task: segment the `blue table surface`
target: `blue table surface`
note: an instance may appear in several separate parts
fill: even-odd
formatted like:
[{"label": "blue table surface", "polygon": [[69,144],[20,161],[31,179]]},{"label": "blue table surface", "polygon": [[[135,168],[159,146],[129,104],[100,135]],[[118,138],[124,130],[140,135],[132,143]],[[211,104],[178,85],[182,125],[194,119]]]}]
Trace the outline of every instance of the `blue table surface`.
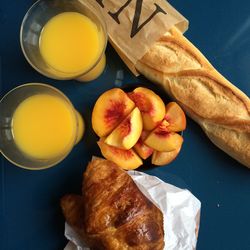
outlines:
[{"label": "blue table surface", "polygon": [[[87,84],[80,83],[74,80],[70,81],[57,81],[44,77],[31,68],[23,56],[19,44],[19,31],[22,18],[33,1],[1,0],[0,18],[1,32],[0,84],[1,96],[14,87],[27,82],[41,82],[48,83],[62,90],[70,99],[83,116],[86,123],[86,132],[84,138],[63,162],[55,167],[41,171],[30,171],[21,169],[8,162],[1,155],[0,190],[0,249],[7,250],[29,249],[36,250],[63,249],[67,241],[64,237],[64,220],[59,205],[60,198],[66,193],[79,193],[84,169],[93,154],[101,155],[96,143],[96,137],[91,129],[90,117],[93,105],[98,96],[106,90],[116,86],[132,85],[142,83],[150,86],[154,86],[142,77],[136,78],[132,75],[110,45],[107,48],[107,64],[104,74],[97,80]],[[185,142],[178,158],[172,163],[165,167],[152,168],[148,165],[141,169],[147,173],[157,176],[166,181],[179,187],[188,189],[202,202],[201,221],[197,250],[204,250],[241,250],[250,249],[250,236],[249,232],[250,218],[250,171],[221,151],[210,142],[197,124],[188,118],[188,125],[184,135]],[[250,92],[250,1],[215,0],[203,1],[195,0],[191,1],[171,0],[171,4],[177,8],[190,22],[190,27],[186,35],[207,57],[210,61],[221,73],[249,96]]]}]

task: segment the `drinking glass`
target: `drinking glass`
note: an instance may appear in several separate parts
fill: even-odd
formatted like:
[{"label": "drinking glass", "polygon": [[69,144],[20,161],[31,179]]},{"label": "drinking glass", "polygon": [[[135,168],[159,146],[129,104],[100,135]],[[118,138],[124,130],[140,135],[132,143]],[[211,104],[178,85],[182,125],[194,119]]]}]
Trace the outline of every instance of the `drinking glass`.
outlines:
[{"label": "drinking glass", "polygon": [[[33,4],[27,12],[22,22],[20,32],[20,41],[22,50],[25,57],[31,66],[40,73],[50,78],[62,80],[72,79],[76,79],[80,81],[89,81],[94,79],[101,74],[105,67],[106,62],[105,53],[107,42],[107,31],[105,21],[101,13],[98,9],[94,9],[87,1],[75,0],[39,0]],[[60,72],[47,64],[40,53],[39,44],[39,38],[45,24],[53,17],[64,12],[77,12],[86,16],[96,24],[99,33],[103,41],[98,58],[94,64],[88,69],[85,72],[75,73]]]},{"label": "drinking glass", "polygon": [[[75,109],[68,98],[59,90],[49,85],[40,83],[27,83],[29,84],[24,84],[17,87],[8,92],[0,101],[0,151],[9,161],[18,166],[24,168],[32,170],[36,170],[48,168],[55,165],[64,159],[71,151],[75,144],[77,144],[82,137],[84,128],[83,120],[81,116]],[[49,159],[36,159],[27,155],[19,149],[15,142],[13,133],[12,128],[13,115],[16,109],[22,101],[23,102],[27,98],[39,94],[46,94],[58,97],[66,103],[71,113],[75,123],[72,140],[66,150],[54,157]]]}]

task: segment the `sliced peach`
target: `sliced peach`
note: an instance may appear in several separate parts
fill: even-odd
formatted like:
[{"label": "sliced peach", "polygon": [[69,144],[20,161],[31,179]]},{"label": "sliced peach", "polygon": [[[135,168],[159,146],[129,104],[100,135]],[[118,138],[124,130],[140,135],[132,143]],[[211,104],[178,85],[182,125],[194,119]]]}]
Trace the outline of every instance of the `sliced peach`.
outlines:
[{"label": "sliced peach", "polygon": [[171,151],[176,149],[180,147],[180,146],[183,142],[183,140],[182,136],[174,132],[170,132],[168,129],[168,122],[164,119],[161,124],[156,127],[149,135],[144,142],[146,145],[158,151],[162,152]]},{"label": "sliced peach", "polygon": [[117,147],[123,149],[130,149],[135,145],[139,138],[141,134],[142,130],[142,126],[143,126],[141,114],[138,108],[136,107],[111,133],[106,139],[105,142],[109,145]]},{"label": "sliced peach", "polygon": [[146,145],[145,143],[144,145],[144,140],[145,140],[149,133],[148,131],[142,131],[142,133],[139,139],[135,145],[134,148],[136,152],[141,158],[145,160],[146,159],[151,155],[152,155],[152,154],[154,150]]},{"label": "sliced peach", "polygon": [[97,143],[100,149],[103,156],[107,159],[114,162],[115,163],[122,168],[126,170],[130,170],[135,169],[142,165],[143,163],[140,157],[135,153],[133,149],[126,150],[111,146],[107,145],[104,141],[104,139],[100,139]]},{"label": "sliced peach", "polygon": [[176,158],[180,151],[181,147],[181,144],[180,147],[172,151],[167,152],[163,152],[155,151],[153,153],[152,158],[151,160],[152,164],[160,166],[165,165],[170,163]]},{"label": "sliced peach", "polygon": [[92,114],[92,127],[96,134],[100,137],[107,136],[125,117],[132,111],[135,106],[134,102],[127,96],[125,92],[118,88],[113,88],[103,93],[97,100],[94,107]]},{"label": "sliced peach", "polygon": [[166,110],[165,119],[168,121],[169,125],[168,129],[173,132],[177,132],[185,130],[186,126],[186,117],[184,112],[180,106],[175,102],[171,102],[166,105]]},{"label": "sliced peach", "polygon": [[147,130],[151,130],[155,128],[159,122],[161,122],[164,117],[165,113],[165,106],[161,98],[151,90],[143,87],[139,87],[135,89],[134,88],[133,92],[128,93],[128,95],[133,101],[142,113],[143,125],[144,129]]}]

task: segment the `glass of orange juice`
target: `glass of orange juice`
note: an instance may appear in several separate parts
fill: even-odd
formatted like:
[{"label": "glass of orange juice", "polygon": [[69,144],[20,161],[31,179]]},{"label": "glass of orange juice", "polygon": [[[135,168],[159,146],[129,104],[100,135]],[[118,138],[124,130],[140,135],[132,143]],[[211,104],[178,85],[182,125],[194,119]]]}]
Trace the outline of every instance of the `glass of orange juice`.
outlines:
[{"label": "glass of orange juice", "polygon": [[51,78],[64,80],[69,79],[76,79],[80,81],[88,81],[96,79],[103,71],[106,63],[105,52],[107,41],[107,34],[105,22],[101,12],[91,6],[87,1],[77,0],[40,0],[33,4],[26,14],[21,25],[20,36],[21,47],[25,57],[32,67],[42,74]]},{"label": "glass of orange juice", "polygon": [[59,90],[49,85],[38,83],[28,83],[15,88],[6,94],[0,101],[0,149],[2,154],[10,161],[14,164],[23,168],[34,170],[48,168],[58,163],[68,155],[74,146],[82,137],[84,130],[84,123],[82,117],[75,109],[67,97]]}]

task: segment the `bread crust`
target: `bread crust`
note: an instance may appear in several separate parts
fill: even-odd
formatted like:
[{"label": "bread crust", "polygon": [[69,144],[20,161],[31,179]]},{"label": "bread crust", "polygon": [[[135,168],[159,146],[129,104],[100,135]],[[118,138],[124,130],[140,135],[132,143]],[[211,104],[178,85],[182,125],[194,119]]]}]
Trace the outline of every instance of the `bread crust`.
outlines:
[{"label": "bread crust", "polygon": [[141,59],[137,62],[136,67],[139,72],[152,81],[161,85],[170,96],[179,103],[189,116],[199,124],[210,139],[214,144],[244,165],[250,168],[250,101],[248,96],[231,83],[217,71],[199,50],[186,38],[182,34],[177,28],[173,28],[158,40]]},{"label": "bread crust", "polygon": [[146,198],[138,188],[132,179],[126,172],[110,161],[97,159],[90,162],[84,175],[82,190],[82,196],[72,195],[67,195],[62,198],[61,205],[66,220],[84,240],[91,249],[100,250],[162,250],[164,246],[163,217],[162,212],[150,200]]}]

